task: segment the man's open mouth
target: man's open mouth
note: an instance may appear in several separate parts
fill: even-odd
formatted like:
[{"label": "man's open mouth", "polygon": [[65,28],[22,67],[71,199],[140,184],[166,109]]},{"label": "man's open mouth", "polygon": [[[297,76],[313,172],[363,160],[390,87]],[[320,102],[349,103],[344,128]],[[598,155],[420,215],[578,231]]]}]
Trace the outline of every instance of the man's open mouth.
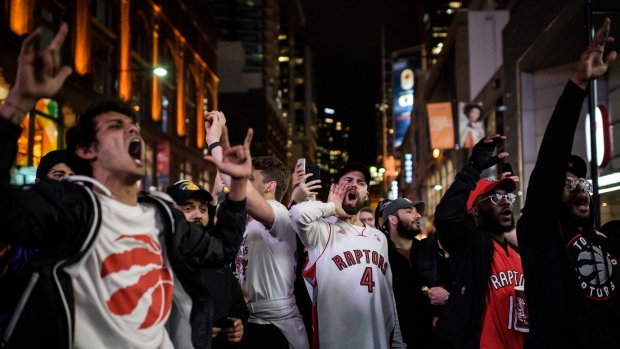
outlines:
[{"label": "man's open mouth", "polygon": [[350,191],[346,194],[344,199],[344,203],[350,205],[355,205],[356,201],[357,201],[358,195],[357,191],[353,190],[351,191]]},{"label": "man's open mouth", "polygon": [[588,199],[585,195],[581,194],[583,195],[579,195],[574,199],[572,200],[571,205],[580,211],[585,212],[589,210],[589,201]]},{"label": "man's open mouth", "polygon": [[129,155],[133,158],[135,163],[139,165],[143,165],[144,163],[144,144],[140,138],[134,138],[130,142],[128,151]]}]

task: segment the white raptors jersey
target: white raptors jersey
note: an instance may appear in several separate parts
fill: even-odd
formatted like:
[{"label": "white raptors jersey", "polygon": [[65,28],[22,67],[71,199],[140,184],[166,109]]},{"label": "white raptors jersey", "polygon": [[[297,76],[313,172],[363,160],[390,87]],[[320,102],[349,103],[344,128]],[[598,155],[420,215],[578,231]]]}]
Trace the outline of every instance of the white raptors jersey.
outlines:
[{"label": "white raptors jersey", "polygon": [[312,285],[314,339],[314,348],[390,348],[396,324],[396,312],[392,286],[392,276],[389,264],[386,236],[378,230],[367,226],[353,226],[335,217],[330,217],[334,211],[334,203],[305,202],[291,207],[290,215],[293,226],[308,250],[308,260],[303,271],[305,279]]}]

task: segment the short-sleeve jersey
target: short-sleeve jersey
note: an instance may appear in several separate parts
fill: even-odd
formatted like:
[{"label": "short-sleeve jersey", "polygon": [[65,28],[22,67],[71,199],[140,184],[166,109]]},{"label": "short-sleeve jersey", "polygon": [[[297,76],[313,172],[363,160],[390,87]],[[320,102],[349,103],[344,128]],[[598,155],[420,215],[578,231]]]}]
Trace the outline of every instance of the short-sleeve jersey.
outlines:
[{"label": "short-sleeve jersey", "polygon": [[[313,348],[389,348],[396,324],[396,312],[392,286],[392,276],[388,258],[387,238],[380,230],[366,226],[354,226],[335,217],[319,218],[309,229],[298,229],[298,233],[308,249],[308,261],[303,271],[304,278],[312,287],[314,339]],[[323,203],[309,202],[302,210],[314,205],[328,205]]]},{"label": "short-sleeve jersey", "polygon": [[274,212],[274,221],[270,230],[260,222],[253,220],[247,225],[239,252],[236,259],[236,267],[241,285],[248,302],[258,302],[266,300],[283,299],[293,297],[293,287],[295,279],[296,257],[296,242],[295,233],[291,225],[286,207],[274,200],[267,200]]},{"label": "short-sleeve jersey", "polygon": [[524,334],[514,329],[515,319],[515,309],[516,303],[514,286],[524,286],[524,279],[521,259],[517,251],[509,245],[504,249],[496,240],[492,239],[495,251],[493,255],[487,287],[485,308],[482,316],[481,329],[480,348],[505,348],[512,349],[523,348]]}]

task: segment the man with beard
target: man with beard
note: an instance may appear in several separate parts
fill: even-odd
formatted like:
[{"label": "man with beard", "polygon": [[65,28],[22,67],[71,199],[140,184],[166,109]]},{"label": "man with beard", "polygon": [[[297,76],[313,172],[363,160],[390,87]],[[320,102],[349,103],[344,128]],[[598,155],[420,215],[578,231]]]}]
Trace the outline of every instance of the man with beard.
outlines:
[{"label": "man with beard", "polygon": [[510,176],[498,180],[480,179],[481,172],[497,163],[500,159],[509,155],[505,152],[492,156],[497,144],[506,138],[497,134],[486,137],[474,146],[469,162],[456,176],[454,181],[441,200],[435,212],[435,223],[441,244],[449,253],[454,279],[451,293],[433,331],[441,340],[452,346],[462,348],[523,348],[524,340],[523,333],[516,331],[512,321],[515,295],[514,286],[523,285],[523,275],[519,255],[515,247],[506,241],[505,234],[514,227],[512,204],[516,197],[512,192],[516,189],[516,183]]},{"label": "man with beard", "polygon": [[308,251],[308,259],[303,271],[304,278],[312,287],[314,341],[313,348],[394,348],[403,346],[398,326],[397,314],[392,289],[392,275],[388,260],[387,239],[381,231],[363,224],[359,219],[359,213],[368,197],[368,184],[370,180],[370,173],[366,166],[358,163],[348,163],[340,170],[338,184],[332,184],[327,203],[312,201],[303,202],[292,207],[289,212],[293,226]]},{"label": "man with beard", "polygon": [[425,203],[420,201],[412,202],[405,198],[399,198],[389,203],[385,208],[383,214],[383,224],[388,232],[388,256],[392,271],[393,289],[403,340],[408,347],[413,348],[417,346],[427,348],[431,346],[432,334],[432,317],[424,316],[421,310],[426,308],[427,300],[421,289],[422,283],[414,276],[413,253],[420,241],[414,238],[420,231],[420,218],[425,209]]},{"label": "man with beard", "polygon": [[585,97],[589,94],[588,85],[590,81],[605,75],[609,64],[616,58],[616,52],[612,51],[604,58],[605,44],[614,40],[609,35],[611,21],[607,18],[581,56],[576,70],[559,98],[542,141],[537,160],[528,185],[526,202],[517,229],[520,250],[522,251],[523,268],[527,275],[525,291],[530,312],[530,342],[532,348],[620,348],[620,296],[617,291],[620,286],[620,268],[618,261],[620,242],[617,237],[598,235],[593,227],[591,196],[592,185],[586,180],[587,168],[584,160],[571,154],[574,137]]}]

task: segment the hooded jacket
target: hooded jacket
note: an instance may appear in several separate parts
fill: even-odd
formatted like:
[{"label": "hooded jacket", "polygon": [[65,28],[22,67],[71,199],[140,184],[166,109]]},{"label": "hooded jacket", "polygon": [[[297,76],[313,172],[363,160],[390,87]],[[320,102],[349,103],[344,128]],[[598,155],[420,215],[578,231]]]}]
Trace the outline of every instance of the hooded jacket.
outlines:
[{"label": "hooded jacket", "polygon": [[573,145],[573,140],[584,100],[588,93],[569,81],[558,101],[548,124],[528,186],[525,206],[517,226],[517,233],[525,278],[525,291],[529,312],[530,348],[620,348],[620,276],[618,261],[620,250],[620,240],[598,236],[592,228],[579,232],[562,201],[569,159]]}]

